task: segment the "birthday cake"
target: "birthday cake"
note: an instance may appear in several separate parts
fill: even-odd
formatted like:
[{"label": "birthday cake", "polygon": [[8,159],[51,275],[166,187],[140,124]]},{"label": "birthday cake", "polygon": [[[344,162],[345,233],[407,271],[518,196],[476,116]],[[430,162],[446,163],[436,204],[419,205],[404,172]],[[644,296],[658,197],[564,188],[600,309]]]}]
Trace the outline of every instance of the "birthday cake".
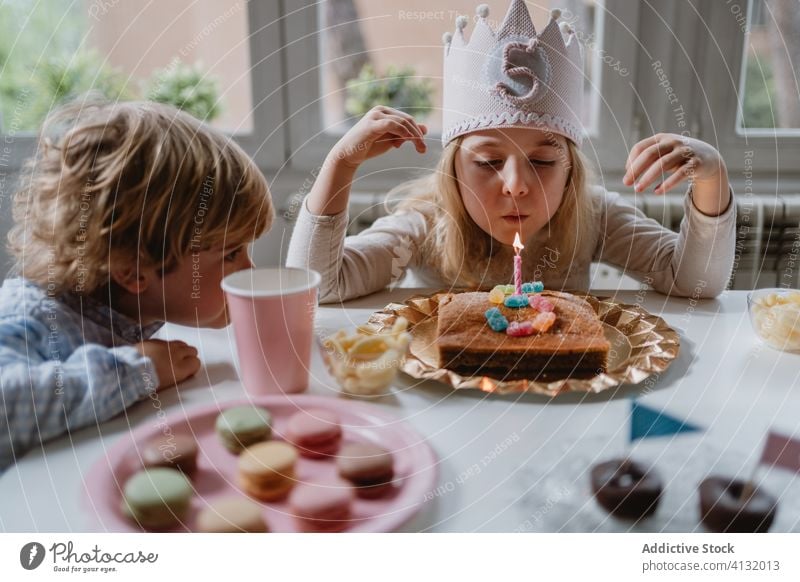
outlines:
[{"label": "birthday cake", "polygon": [[518,294],[513,286],[497,286],[490,292],[451,293],[440,302],[438,310],[438,347],[441,366],[464,375],[484,375],[506,380],[519,379],[553,379],[567,377],[591,377],[606,370],[610,344],[605,338],[601,321],[587,301],[570,293],[547,291],[538,283],[526,283]]}]

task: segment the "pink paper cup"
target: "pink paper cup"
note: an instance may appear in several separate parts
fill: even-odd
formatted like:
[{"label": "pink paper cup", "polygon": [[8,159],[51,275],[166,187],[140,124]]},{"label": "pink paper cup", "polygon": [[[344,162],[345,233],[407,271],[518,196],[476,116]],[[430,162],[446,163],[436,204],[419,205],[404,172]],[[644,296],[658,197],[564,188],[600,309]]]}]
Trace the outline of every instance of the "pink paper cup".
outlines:
[{"label": "pink paper cup", "polygon": [[288,268],[264,268],[239,271],[224,278],[221,285],[226,295],[229,318],[233,324],[242,381],[248,393],[256,395],[304,392],[308,386],[310,361],[314,329],[314,318],[317,302],[317,290],[322,277],[316,271]]}]

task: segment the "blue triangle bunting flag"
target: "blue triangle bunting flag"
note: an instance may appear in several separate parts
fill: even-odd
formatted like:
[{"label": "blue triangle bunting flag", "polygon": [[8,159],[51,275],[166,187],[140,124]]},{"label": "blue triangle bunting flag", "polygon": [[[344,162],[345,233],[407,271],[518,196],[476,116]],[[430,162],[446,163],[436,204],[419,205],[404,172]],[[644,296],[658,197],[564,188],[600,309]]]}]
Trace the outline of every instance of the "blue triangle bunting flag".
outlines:
[{"label": "blue triangle bunting flag", "polygon": [[664,436],[685,432],[694,432],[701,431],[702,429],[664,413],[648,407],[638,404],[636,400],[632,400],[630,429],[630,442],[645,438]]}]

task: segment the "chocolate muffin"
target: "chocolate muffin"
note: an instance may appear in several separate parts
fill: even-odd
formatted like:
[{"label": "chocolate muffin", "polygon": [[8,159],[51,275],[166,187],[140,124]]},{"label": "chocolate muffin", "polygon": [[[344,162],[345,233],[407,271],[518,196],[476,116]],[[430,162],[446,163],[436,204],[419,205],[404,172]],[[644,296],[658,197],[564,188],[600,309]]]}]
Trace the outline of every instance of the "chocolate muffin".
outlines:
[{"label": "chocolate muffin", "polygon": [[758,533],[767,532],[773,523],[777,506],[777,500],[762,489],[755,488],[750,495],[742,496],[746,481],[722,477],[709,477],[699,485],[699,497],[701,520],[707,529],[714,532],[731,533]]},{"label": "chocolate muffin", "polygon": [[629,459],[615,459],[593,466],[591,473],[591,484],[595,497],[600,505],[615,517],[623,519],[638,520],[651,515],[655,512],[663,489],[661,479],[655,472],[640,464]]}]

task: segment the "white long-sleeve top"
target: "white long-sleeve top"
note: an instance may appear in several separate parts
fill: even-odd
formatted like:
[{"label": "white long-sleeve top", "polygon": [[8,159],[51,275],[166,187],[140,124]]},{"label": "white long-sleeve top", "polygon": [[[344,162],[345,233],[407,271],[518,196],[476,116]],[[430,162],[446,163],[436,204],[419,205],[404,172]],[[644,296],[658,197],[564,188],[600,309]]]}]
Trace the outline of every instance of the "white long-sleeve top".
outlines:
[{"label": "white long-sleeve top", "polygon": [[[732,191],[730,205],[720,216],[712,217],[704,214],[693,205],[690,192],[685,196],[684,216],[678,233],[664,227],[617,194],[596,186],[591,189],[590,199],[595,206],[596,221],[590,225],[570,260],[562,260],[540,235],[529,241],[523,254],[523,281],[541,280],[547,289],[588,290],[591,262],[602,262],[623,269],[626,274],[662,293],[695,298],[713,297],[721,293],[728,284],[734,260],[736,229],[736,212]],[[288,249],[287,266],[316,270],[322,275],[319,297],[321,303],[344,301],[378,291],[396,283],[410,270],[419,282],[432,287],[450,287],[454,282],[444,280],[431,257],[423,253],[423,245],[431,226],[423,211],[398,211],[376,220],[370,228],[354,236],[346,236],[348,221],[347,211],[331,216],[315,216],[303,201]],[[507,248],[477,264],[464,266],[480,278],[484,287],[513,282],[513,262]]]}]

